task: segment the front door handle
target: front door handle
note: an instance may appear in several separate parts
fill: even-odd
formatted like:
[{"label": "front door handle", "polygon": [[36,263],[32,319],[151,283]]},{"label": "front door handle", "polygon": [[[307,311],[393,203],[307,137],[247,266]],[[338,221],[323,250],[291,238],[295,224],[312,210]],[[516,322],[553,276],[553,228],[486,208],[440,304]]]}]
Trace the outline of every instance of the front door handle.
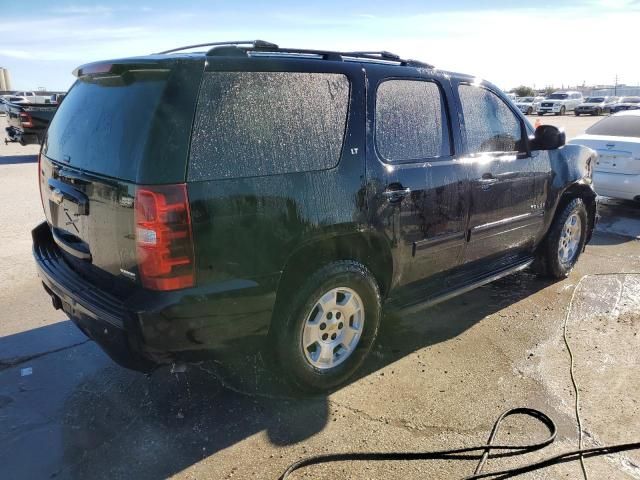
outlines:
[{"label": "front door handle", "polygon": [[391,202],[398,202],[411,193],[411,188],[401,188],[399,189],[388,189],[382,192],[382,194],[385,198]]}]

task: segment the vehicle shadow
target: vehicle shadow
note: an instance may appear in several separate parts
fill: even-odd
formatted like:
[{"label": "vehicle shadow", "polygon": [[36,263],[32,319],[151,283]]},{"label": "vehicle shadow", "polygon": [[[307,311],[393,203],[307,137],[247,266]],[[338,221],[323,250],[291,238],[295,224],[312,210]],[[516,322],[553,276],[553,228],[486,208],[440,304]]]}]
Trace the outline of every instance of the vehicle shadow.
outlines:
[{"label": "vehicle shadow", "polygon": [[26,164],[29,163],[37,163],[38,159],[37,155],[16,155],[12,156],[0,156],[0,165]]},{"label": "vehicle shadow", "polygon": [[[225,366],[213,359],[182,367],[163,368],[150,375],[127,371],[111,363],[91,341],[67,352],[47,356],[46,368],[57,368],[50,387],[43,387],[29,408],[55,412],[55,423],[61,434],[53,440],[47,435],[31,435],[28,441],[14,442],[0,434],[0,452],[8,443],[31,452],[46,451],[49,457],[37,470],[33,464],[39,461],[24,462],[25,455],[14,452],[5,458],[0,453],[0,470],[25,478],[53,475],[57,478],[120,478],[157,479],[169,477],[213,454],[264,431],[272,444],[281,446],[296,444],[323,430],[331,417],[327,395],[298,396],[270,372],[260,353],[226,360]],[[549,282],[525,271],[409,316],[387,314],[374,351],[353,382],[418,350],[432,346],[461,334],[487,316],[548,286]],[[48,326],[37,331],[46,337]],[[9,342],[0,338],[0,349]],[[0,412],[6,416],[12,411],[3,411],[0,402]],[[4,385],[0,381],[0,398]]]}]

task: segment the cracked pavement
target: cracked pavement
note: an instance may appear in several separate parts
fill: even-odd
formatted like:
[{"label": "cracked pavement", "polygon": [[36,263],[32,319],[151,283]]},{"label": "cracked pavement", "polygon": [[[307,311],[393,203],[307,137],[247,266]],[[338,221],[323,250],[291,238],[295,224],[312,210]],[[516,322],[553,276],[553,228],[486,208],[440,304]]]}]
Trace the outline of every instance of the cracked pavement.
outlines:
[{"label": "cracked pavement", "polygon": [[[148,376],[118,368],[59,311],[54,311],[36,276],[30,253],[30,230],[42,217],[37,194],[35,148],[0,144],[0,238],[3,242],[0,263],[0,478],[15,479],[57,478],[154,479],[173,477],[183,479],[277,478],[290,463],[308,455],[333,452],[443,449],[484,443],[497,416],[510,407],[527,406],[543,410],[559,424],[558,440],[547,449],[516,458],[489,459],[487,470],[513,466],[577,447],[577,431],[567,351],[562,338],[562,327],[573,290],[584,275],[607,274],[583,278],[568,318],[568,337],[576,358],[575,372],[580,389],[585,446],[639,440],[640,363],[638,355],[640,316],[640,275],[622,274],[640,271],[640,208],[627,203],[608,201],[603,205],[601,227],[570,277],[554,284],[525,271],[413,315],[387,317],[372,355],[356,379],[329,396],[298,398],[267,371],[260,356],[233,359],[223,365],[214,361],[187,366],[186,371],[161,369]],[[338,478],[369,479],[460,478],[473,472],[476,460],[325,464],[300,471],[293,478],[333,479]],[[640,479],[640,452],[585,460],[591,478]],[[516,418],[508,420],[499,437],[508,442],[526,442],[546,436],[543,427],[528,420]],[[576,461],[518,477],[531,479],[582,478]]]}]

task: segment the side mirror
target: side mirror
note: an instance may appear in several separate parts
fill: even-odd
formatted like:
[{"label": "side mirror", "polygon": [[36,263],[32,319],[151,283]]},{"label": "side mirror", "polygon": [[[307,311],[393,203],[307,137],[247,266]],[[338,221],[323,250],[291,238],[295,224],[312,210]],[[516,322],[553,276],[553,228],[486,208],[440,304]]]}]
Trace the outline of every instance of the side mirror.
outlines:
[{"label": "side mirror", "polygon": [[564,131],[552,125],[542,125],[537,127],[533,137],[530,137],[530,142],[531,150],[553,150],[561,147],[566,144],[566,136]]}]

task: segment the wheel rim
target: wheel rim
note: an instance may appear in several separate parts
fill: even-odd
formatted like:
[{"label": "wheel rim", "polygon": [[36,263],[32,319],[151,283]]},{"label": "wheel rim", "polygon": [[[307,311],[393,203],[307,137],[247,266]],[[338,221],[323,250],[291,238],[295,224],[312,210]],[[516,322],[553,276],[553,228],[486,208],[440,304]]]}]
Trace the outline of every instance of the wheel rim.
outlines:
[{"label": "wheel rim", "polygon": [[327,292],[319,298],[307,316],[303,327],[302,342],[302,348],[308,363],[317,369],[327,369],[335,367],[345,361],[355,350],[361,337],[365,319],[363,302],[358,294],[353,290],[346,287],[338,287]]},{"label": "wheel rim", "polygon": [[574,213],[568,217],[564,224],[560,238],[558,250],[558,257],[561,263],[566,265],[571,263],[575,258],[578,252],[582,232],[581,225],[581,220],[577,213]]}]

